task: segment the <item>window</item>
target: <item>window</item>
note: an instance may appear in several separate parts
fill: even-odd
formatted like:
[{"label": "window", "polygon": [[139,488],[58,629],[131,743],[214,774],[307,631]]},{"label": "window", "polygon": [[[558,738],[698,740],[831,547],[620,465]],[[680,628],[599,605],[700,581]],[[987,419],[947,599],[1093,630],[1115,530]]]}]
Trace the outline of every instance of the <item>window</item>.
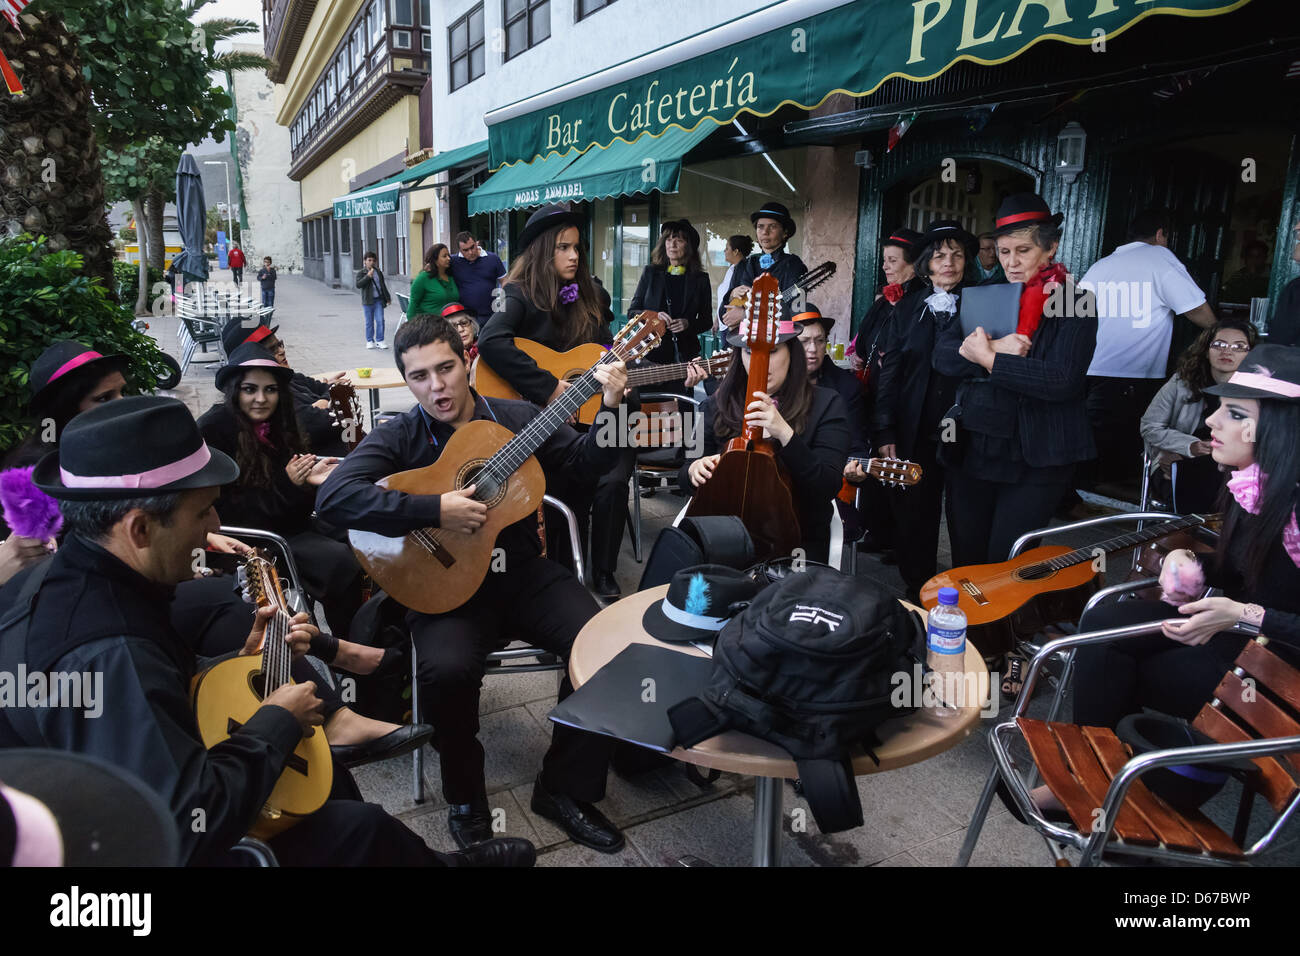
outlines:
[{"label": "window", "polygon": [[413,25],[413,9],[412,0],[392,0],[392,14],[391,21],[394,25],[405,26],[409,26]]},{"label": "window", "polygon": [[612,4],[615,0],[576,0],[577,4],[576,16],[575,19],[580,20]]},{"label": "window", "polygon": [[380,39],[382,28],[382,24],[380,14],[381,7],[372,6],[367,13],[367,18],[369,42],[368,46],[373,47]]},{"label": "window", "polygon": [[359,70],[362,66],[364,59],[364,44],[362,38],[362,27],[358,26],[353,33],[351,41],[352,67],[354,71]]},{"label": "window", "polygon": [[411,35],[410,31],[400,30],[395,30],[393,33],[393,47],[401,49],[410,49],[411,43]]},{"label": "window", "polygon": [[336,95],[337,89],[336,89],[334,72],[331,70],[325,77],[324,89],[326,102],[333,106]]},{"label": "window", "polygon": [[427,32],[421,32],[421,44],[423,52],[431,52],[432,46],[432,41],[431,34]]},{"label": "window", "polygon": [[339,224],[338,248],[341,255],[351,255],[351,220],[341,220]]},{"label": "window", "polygon": [[420,9],[421,25],[427,29],[432,24],[431,15],[430,0],[421,0]]},{"label": "window", "polygon": [[448,30],[450,76],[450,90],[454,91],[483,75],[485,67],[484,16],[483,6],[481,2],[453,24]]},{"label": "window", "polygon": [[506,35],[505,59],[508,60],[543,41],[550,36],[549,0],[504,0],[503,19],[505,23]]},{"label": "window", "polygon": [[396,219],[397,247],[397,273],[403,275],[410,274],[408,250],[410,223],[410,219],[408,195],[404,193],[400,196],[398,212]]},{"label": "window", "polygon": [[322,228],[323,242],[323,252],[327,254],[331,252],[331,236],[333,228],[333,222],[332,218],[321,219],[323,230]]}]

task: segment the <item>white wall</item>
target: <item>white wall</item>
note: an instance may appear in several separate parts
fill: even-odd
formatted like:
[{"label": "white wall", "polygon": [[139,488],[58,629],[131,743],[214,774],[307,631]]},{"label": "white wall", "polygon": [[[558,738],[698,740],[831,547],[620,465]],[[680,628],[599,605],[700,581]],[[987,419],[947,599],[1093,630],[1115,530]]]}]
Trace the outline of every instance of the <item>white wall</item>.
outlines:
[{"label": "white wall", "polygon": [[[287,171],[290,165],[290,141],[288,128],[276,125],[273,87],[263,70],[247,70],[233,73],[237,118],[236,140],[243,183],[244,206],[249,223],[243,246],[250,268],[260,268],[262,257],[269,255],[281,273],[302,271],[302,247],[301,224],[296,222],[301,210],[298,184],[288,178]],[[235,49],[262,53],[262,47],[236,43]],[[220,174],[220,167],[210,167]],[[208,194],[209,205],[214,197]]]},{"label": "white wall", "polygon": [[478,0],[436,0],[431,4],[433,22],[433,127],[436,153],[486,139],[488,134],[484,113],[677,41],[767,5],[759,0],[619,0],[575,23],[577,0],[550,0],[551,37],[505,63],[504,58],[503,0],[483,0],[485,23],[485,74],[449,95],[448,27],[477,4]]}]

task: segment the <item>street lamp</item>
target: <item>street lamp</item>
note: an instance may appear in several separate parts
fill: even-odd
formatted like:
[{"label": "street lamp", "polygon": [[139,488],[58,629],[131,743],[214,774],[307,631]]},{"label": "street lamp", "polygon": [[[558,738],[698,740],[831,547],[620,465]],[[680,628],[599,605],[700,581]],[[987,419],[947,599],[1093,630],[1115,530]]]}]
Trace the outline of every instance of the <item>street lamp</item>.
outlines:
[{"label": "street lamp", "polygon": [[229,169],[227,161],[204,161],[204,165],[223,165],[225,173],[227,196],[228,237],[228,242],[234,242],[233,231],[233,208],[231,204]]}]

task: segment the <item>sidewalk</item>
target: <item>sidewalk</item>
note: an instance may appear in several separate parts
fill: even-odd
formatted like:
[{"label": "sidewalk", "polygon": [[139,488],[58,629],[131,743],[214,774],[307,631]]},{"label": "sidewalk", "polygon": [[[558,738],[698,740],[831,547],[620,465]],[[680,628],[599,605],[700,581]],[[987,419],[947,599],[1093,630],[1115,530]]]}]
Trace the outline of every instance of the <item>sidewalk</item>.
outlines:
[{"label": "sidewalk", "polygon": [[[679,762],[629,780],[611,772],[602,810],[625,831],[629,845],[619,854],[608,856],[573,844],[557,828],[529,810],[531,788],[550,738],[549,711],[554,704],[559,675],[547,672],[488,677],[481,692],[481,739],[485,747],[488,800],[506,835],[530,838],[539,849],[538,865],[669,866],[690,855],[718,866],[748,865],[752,848],[753,780],[729,773],[705,789],[689,780]],[[866,824],[850,832],[821,836],[804,801],[786,783],[783,861],[786,866],[951,866],[992,761],[985,734],[995,720],[985,719],[974,733],[952,750],[901,770],[857,778]],[[364,365],[380,367],[393,361],[393,353],[365,350],[359,295],[349,290],[333,290],[301,276],[282,276],[278,281],[275,321],[293,367],[310,374]],[[411,757],[370,765],[353,772],[366,799],[383,804],[436,849],[452,851],[438,769],[438,755],[429,747],[425,761],[425,803],[413,804]],[[1020,824],[995,800],[972,862],[976,865],[1051,866],[1052,860],[1038,836]],[[684,501],[664,491],[643,500],[645,554]],[[210,370],[196,361],[176,392],[198,415],[218,399]],[[858,575],[901,597],[903,583],[894,567],[881,564],[877,556],[859,555]],[[634,592],[643,567],[632,556],[630,535],[626,535],[616,577],[625,595]],[[1234,783],[1206,807],[1207,813],[1230,832],[1238,789]],[[165,349],[177,355],[174,319],[151,320],[151,332]],[[381,392],[384,409],[408,409],[415,400],[405,388]],[[1293,828],[1285,851],[1278,855],[1282,864],[1300,864],[1300,842]],[[1046,687],[1035,700],[1030,715],[1045,719],[1052,689]],[[1075,547],[1088,543],[1094,536],[1079,532],[1060,541]],[[386,310],[390,345],[399,315],[395,305]],[[940,567],[949,565],[946,527],[941,535]],[[1258,811],[1253,834],[1268,814]]]}]

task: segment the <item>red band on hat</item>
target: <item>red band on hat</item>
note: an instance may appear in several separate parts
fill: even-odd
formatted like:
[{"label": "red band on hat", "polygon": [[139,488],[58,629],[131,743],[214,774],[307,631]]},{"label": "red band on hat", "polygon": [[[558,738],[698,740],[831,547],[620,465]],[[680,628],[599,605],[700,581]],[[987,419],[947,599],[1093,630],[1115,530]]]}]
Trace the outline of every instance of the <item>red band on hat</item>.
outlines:
[{"label": "red band on hat", "polygon": [[82,365],[104,357],[101,353],[93,350],[89,350],[71,359],[58,368],[50,377],[47,381],[47,385],[63,375]]},{"label": "red band on hat", "polygon": [[459,303],[452,303],[443,308],[440,314],[443,317],[461,312],[467,311],[464,305]]},{"label": "red band on hat", "polygon": [[245,339],[243,344],[252,343],[256,343],[261,341],[272,334],[270,326],[260,325]]},{"label": "red band on hat", "polygon": [[1289,398],[1300,398],[1300,385],[1275,378],[1269,375],[1237,371],[1233,374],[1228,384],[1245,386]]},{"label": "red band on hat", "polygon": [[896,235],[891,235],[889,238],[890,241],[898,242],[904,244],[909,245],[913,244],[913,240]]},{"label": "red band on hat", "polygon": [[211,453],[205,442],[199,449],[178,461],[139,473],[117,476],[76,476],[60,466],[60,474],[65,486],[69,488],[124,488],[147,489],[158,488],[198,472],[210,461]]},{"label": "red band on hat", "polygon": [[1000,228],[1006,225],[1026,221],[1036,221],[1047,220],[1051,218],[1051,212],[1044,213],[1040,211],[1033,211],[1024,213],[1016,214],[996,219],[995,228]]}]

